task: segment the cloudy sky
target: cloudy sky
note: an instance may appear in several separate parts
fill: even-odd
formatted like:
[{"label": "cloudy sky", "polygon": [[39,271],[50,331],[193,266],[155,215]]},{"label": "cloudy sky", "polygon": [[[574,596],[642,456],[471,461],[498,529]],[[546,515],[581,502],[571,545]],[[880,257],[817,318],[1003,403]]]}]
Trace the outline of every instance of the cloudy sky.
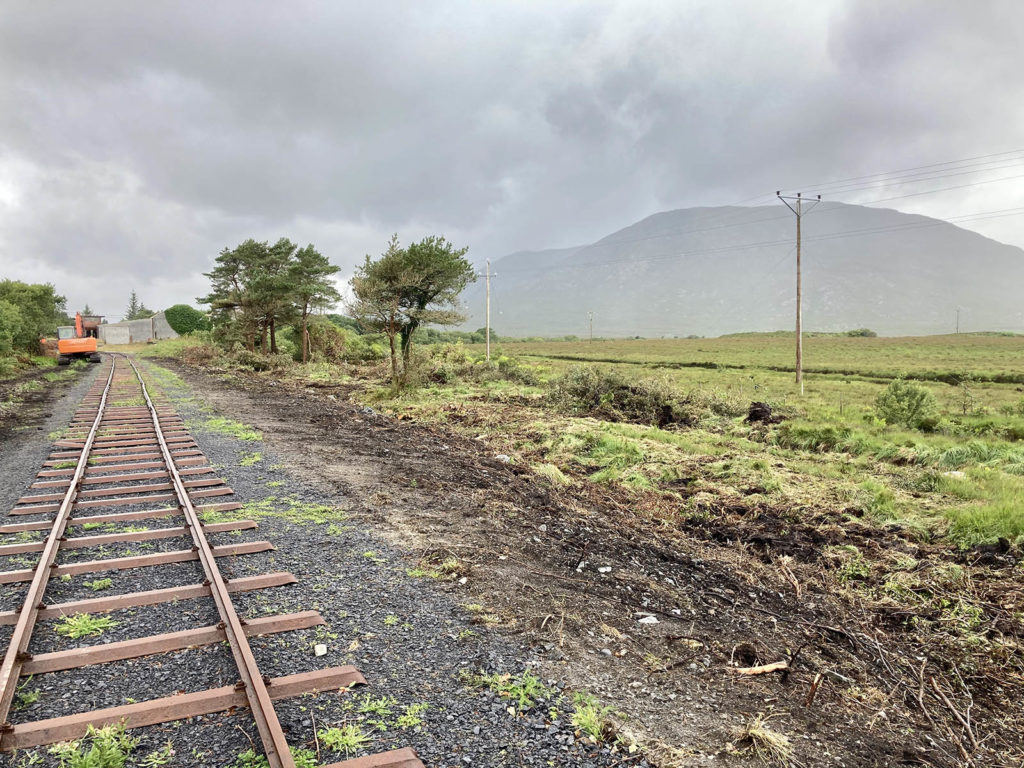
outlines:
[{"label": "cloudy sky", "polygon": [[412,2],[165,2],[4,1],[0,10],[0,277],[54,282],[75,310],[85,303],[117,320],[133,287],[153,309],[193,300],[207,290],[204,277],[218,251],[249,237],[313,242],[348,274],[365,253],[379,253],[393,231],[405,241],[438,232],[469,249],[475,261],[519,250],[587,243],[656,211],[698,205],[771,202],[776,188],[794,191],[829,182],[927,166],[911,183],[892,184],[908,174],[881,176],[823,188],[831,199],[888,206],[943,218],[996,212],[961,225],[1024,247],[1024,141],[1024,6],[1017,1],[903,0],[899,3],[643,0]]}]

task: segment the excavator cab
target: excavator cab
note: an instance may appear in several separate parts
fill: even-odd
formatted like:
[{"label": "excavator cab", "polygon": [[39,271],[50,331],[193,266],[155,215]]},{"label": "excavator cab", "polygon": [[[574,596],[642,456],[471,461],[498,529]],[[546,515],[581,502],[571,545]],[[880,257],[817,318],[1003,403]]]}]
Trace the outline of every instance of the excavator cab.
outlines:
[{"label": "excavator cab", "polygon": [[91,362],[100,362],[100,357],[97,348],[98,331],[102,317],[93,315],[84,316],[77,312],[75,326],[64,326],[58,327],[58,339],[57,343],[58,355],[57,365],[68,365],[72,359],[87,359]]}]

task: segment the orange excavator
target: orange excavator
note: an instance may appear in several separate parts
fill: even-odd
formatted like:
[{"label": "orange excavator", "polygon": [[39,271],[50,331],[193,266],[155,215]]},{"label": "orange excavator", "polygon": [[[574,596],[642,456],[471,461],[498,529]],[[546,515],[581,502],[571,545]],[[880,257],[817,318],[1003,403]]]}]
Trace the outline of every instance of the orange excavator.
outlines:
[{"label": "orange excavator", "polygon": [[58,354],[57,365],[68,365],[72,359],[87,359],[91,362],[100,362],[100,356],[97,350],[97,340],[102,316],[90,315],[84,316],[80,313],[76,313],[75,326],[61,326],[57,328],[58,333],[57,348]]}]

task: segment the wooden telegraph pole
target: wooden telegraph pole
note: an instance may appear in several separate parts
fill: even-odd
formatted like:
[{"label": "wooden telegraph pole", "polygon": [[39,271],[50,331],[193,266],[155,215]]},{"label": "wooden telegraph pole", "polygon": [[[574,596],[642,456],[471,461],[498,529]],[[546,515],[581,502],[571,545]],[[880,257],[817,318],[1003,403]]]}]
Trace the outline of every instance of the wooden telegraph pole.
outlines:
[{"label": "wooden telegraph pole", "polygon": [[798,193],[795,197],[781,195],[781,191],[777,191],[777,197],[785,203],[796,216],[796,325],[795,329],[796,337],[796,383],[800,385],[801,396],[804,391],[803,384],[802,361],[802,298],[801,265],[801,231],[802,215],[812,209],[821,199],[820,195],[805,209],[803,205],[805,201],[802,197],[802,193]]},{"label": "wooden telegraph pole", "polygon": [[491,275],[489,258],[486,261],[486,306],[485,317],[486,362],[489,362],[491,358],[490,345],[490,315]]}]

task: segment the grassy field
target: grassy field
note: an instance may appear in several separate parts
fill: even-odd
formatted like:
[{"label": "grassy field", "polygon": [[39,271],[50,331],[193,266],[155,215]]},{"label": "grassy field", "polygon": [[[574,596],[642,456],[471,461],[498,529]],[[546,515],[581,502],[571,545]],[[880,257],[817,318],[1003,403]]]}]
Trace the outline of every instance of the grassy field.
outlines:
[{"label": "grassy field", "polygon": [[[507,374],[483,364],[481,348],[444,345],[423,349],[425,371],[421,384],[396,397],[379,383],[380,369],[364,365],[299,364],[278,376],[324,384],[345,382],[362,390],[357,397],[377,407],[414,418],[442,422],[478,435],[477,423],[499,450],[559,481],[609,483],[646,495],[668,516],[714,507],[762,506],[842,517],[854,510],[876,525],[898,526],[925,540],[944,540],[957,549],[1003,540],[1024,542],[1024,385],[997,380],[1024,376],[1024,337],[966,335],[896,339],[822,336],[808,338],[805,349],[809,368],[844,372],[807,373],[802,395],[785,367],[794,352],[792,334],[750,334],[711,339],[504,343],[495,349],[495,360],[514,360]],[[552,384],[583,363],[631,381],[649,381],[680,398],[715,401],[721,408],[687,426],[658,427],[558,409],[549,402]],[[877,398],[897,375],[915,378],[936,397],[939,413],[928,431],[885,423],[876,409]],[[770,426],[746,423],[743,418],[751,401],[767,401],[784,421]],[[190,341],[176,340],[126,350],[148,355],[177,355]],[[488,417],[497,403],[501,419]],[[452,403],[459,406],[459,419],[452,418]]]},{"label": "grassy field", "polygon": [[[502,344],[497,352],[516,355],[535,371],[543,385],[584,361],[633,380],[653,378],[682,393],[712,393],[742,408],[753,401],[767,401],[787,419],[766,432],[735,417],[681,432],[638,425],[600,424],[597,429],[605,443],[619,443],[623,456],[588,463],[596,481],[624,480],[635,487],[664,488],[695,457],[729,456],[728,460],[696,480],[719,498],[759,501],[762,494],[747,494],[751,488],[767,488],[764,501],[789,505],[863,509],[879,524],[897,523],[924,536],[946,538],[956,546],[970,546],[1000,539],[1024,541],[1024,388],[1014,380],[1024,380],[1024,337],[961,335],[913,338],[811,337],[805,340],[807,371],[803,395],[793,381],[793,334],[745,334],[714,339],[626,340]],[[877,417],[876,400],[893,377],[915,379],[935,396],[941,412],[938,426],[929,432],[889,425]],[[406,396],[425,404],[454,394],[443,389]],[[565,458],[566,451],[557,445],[531,448]],[[493,390],[523,390],[506,384],[490,384]],[[467,389],[462,397],[480,396]]]},{"label": "grassy field", "polygon": [[[811,335],[804,338],[804,371],[812,373],[885,378],[903,375],[921,379],[949,380],[969,374],[974,380],[1024,384],[1024,336],[1009,336],[970,334],[897,338]],[[589,361],[633,363],[679,367],[733,368],[782,371],[794,371],[795,338],[792,333],[741,334],[709,339],[636,339],[563,342],[521,342],[502,345],[512,354]]]}]

